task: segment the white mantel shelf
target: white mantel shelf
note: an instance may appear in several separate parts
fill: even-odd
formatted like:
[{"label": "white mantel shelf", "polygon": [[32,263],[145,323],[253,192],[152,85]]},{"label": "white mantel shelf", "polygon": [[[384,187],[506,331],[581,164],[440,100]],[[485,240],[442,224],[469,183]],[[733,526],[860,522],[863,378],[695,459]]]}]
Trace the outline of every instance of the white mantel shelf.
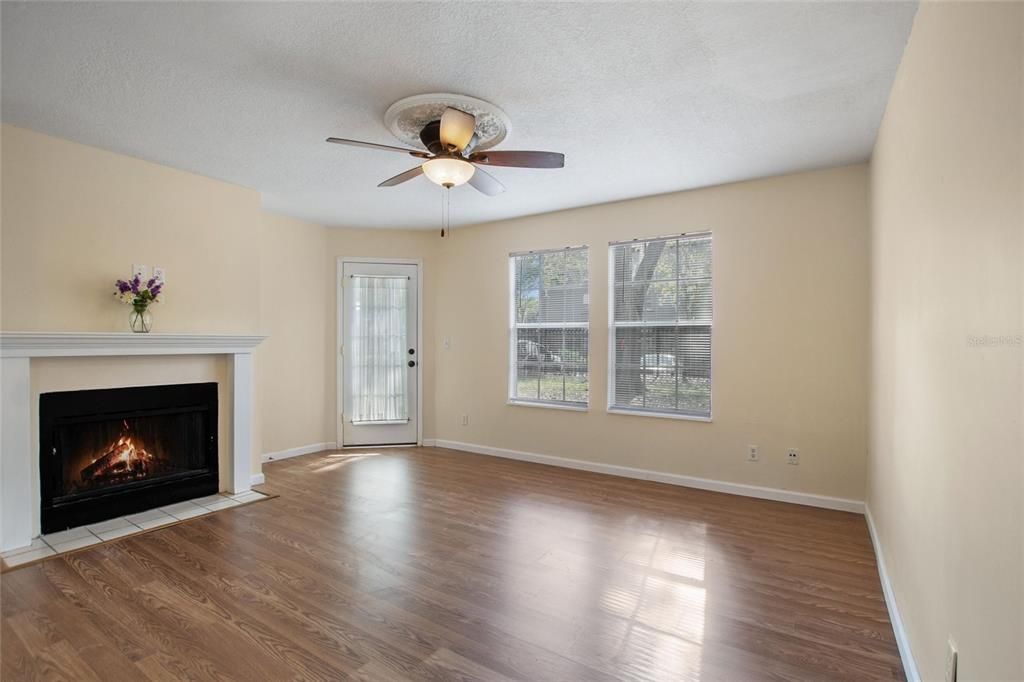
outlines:
[{"label": "white mantel shelf", "polygon": [[220,354],[250,353],[267,337],[257,336],[190,334],[83,332],[0,332],[0,357],[61,357],[143,355]]},{"label": "white mantel shelf", "polygon": [[31,386],[32,358],[103,356],[107,357],[126,356],[225,355],[229,360],[230,404],[221,406],[230,417],[229,441],[230,449],[229,480],[220,482],[224,489],[233,493],[243,492],[263,477],[252,474],[253,382],[253,351],[266,337],[258,336],[193,334],[151,334],[88,332],[0,332],[0,552],[28,546],[40,529],[39,457],[35,440]]}]

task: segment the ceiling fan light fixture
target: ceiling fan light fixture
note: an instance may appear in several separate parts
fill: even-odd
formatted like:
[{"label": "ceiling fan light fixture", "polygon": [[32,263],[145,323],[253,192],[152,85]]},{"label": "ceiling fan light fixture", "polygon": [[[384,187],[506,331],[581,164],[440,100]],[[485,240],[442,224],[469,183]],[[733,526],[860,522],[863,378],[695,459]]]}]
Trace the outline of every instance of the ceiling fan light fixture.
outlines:
[{"label": "ceiling fan light fixture", "polygon": [[426,161],[422,166],[423,171],[429,180],[441,186],[448,187],[460,186],[469,181],[475,172],[475,168],[470,162],[451,158],[437,158]]}]

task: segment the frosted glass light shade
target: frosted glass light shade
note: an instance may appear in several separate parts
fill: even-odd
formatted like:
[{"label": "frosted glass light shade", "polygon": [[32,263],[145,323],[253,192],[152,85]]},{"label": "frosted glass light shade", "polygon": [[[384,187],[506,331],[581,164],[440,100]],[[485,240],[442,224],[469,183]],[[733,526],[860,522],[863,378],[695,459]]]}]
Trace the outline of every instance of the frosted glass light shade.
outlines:
[{"label": "frosted glass light shade", "polygon": [[427,160],[422,166],[424,174],[433,182],[442,186],[458,186],[467,183],[475,172],[475,167],[469,162],[457,159],[445,158]]}]

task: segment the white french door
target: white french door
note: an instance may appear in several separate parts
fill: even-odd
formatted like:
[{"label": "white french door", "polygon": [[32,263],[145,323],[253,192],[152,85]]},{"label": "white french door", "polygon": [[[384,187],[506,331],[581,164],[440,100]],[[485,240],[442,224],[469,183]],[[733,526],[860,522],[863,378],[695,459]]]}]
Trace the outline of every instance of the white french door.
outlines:
[{"label": "white french door", "polygon": [[417,440],[419,362],[418,315],[418,265],[411,264],[344,262],[342,269],[341,323],[342,335],[342,433],[344,446],[363,445],[415,444]]}]

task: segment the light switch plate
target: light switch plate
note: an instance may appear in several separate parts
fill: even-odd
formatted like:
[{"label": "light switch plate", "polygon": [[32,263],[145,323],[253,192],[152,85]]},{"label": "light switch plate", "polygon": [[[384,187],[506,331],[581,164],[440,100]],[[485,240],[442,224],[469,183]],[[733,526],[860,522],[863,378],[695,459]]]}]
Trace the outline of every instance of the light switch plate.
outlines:
[{"label": "light switch plate", "polygon": [[166,282],[166,273],[164,268],[160,266],[153,266],[153,276],[157,281],[162,282]]},{"label": "light switch plate", "polygon": [[138,275],[140,279],[144,281],[148,279],[149,267],[145,265],[132,264],[132,277]]}]

